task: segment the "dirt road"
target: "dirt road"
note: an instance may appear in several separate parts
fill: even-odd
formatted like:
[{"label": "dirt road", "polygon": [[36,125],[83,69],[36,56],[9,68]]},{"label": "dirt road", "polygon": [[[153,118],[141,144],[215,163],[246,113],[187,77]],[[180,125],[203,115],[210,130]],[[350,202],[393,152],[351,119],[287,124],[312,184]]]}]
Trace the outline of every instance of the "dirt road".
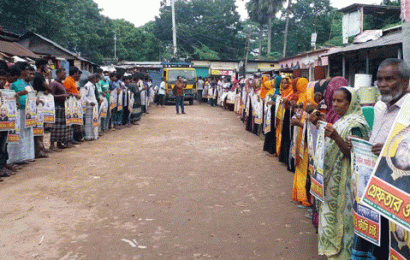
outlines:
[{"label": "dirt road", "polygon": [[244,130],[244,126],[234,113],[205,105],[186,106],[187,115],[175,115],[174,107],[152,108],[149,115],[144,116],[139,126],[108,133],[100,139],[52,155],[47,159],[39,159],[0,184],[0,259],[97,259],[263,259],[322,259],[317,256],[317,238],[310,221],[304,217],[306,210],[298,209],[291,199],[293,175],[274,159],[262,151],[263,142],[256,136]]}]

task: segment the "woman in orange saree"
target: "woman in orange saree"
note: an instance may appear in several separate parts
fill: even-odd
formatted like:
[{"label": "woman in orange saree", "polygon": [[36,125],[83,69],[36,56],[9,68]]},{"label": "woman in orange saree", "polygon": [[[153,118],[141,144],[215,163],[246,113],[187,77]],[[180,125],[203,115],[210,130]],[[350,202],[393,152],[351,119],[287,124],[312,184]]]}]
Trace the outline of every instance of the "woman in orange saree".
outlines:
[{"label": "woman in orange saree", "polygon": [[306,93],[307,88],[308,84],[308,80],[304,78],[300,78],[297,82],[297,87],[298,99],[297,104],[299,108],[298,109],[296,117],[292,118],[291,124],[298,128],[297,133],[295,152],[295,170],[293,186],[292,195],[292,200],[297,202],[306,207],[311,206],[311,204],[309,201],[306,185],[308,169],[308,150],[307,143],[305,139],[305,135],[304,128],[306,118],[306,114],[304,110],[306,107],[308,100]]},{"label": "woman in orange saree", "polygon": [[291,86],[291,79],[288,77],[284,77],[286,78],[283,78],[280,85],[280,89],[281,99],[278,105],[275,122],[276,130],[276,153],[279,157],[281,150],[282,130],[283,122],[285,111],[285,107],[283,101],[285,99],[289,97],[293,92],[293,90]]}]

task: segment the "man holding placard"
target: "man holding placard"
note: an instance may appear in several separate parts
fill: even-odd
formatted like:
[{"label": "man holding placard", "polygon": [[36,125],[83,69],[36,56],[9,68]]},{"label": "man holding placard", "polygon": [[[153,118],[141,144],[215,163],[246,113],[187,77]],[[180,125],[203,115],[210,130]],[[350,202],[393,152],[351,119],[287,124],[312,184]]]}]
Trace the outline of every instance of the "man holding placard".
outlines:
[{"label": "man holding placard", "polygon": [[[409,85],[410,69],[404,61],[392,58],[385,60],[380,64],[377,75],[377,86],[381,93],[381,99],[388,107],[380,114],[379,118],[375,118],[375,124],[369,141],[373,144],[372,148],[372,152],[379,156],[382,151],[384,145],[388,140],[389,134],[402,107],[406,98],[407,89]],[[387,219],[382,216],[381,225],[381,243],[380,247],[376,246],[365,240],[359,237],[356,237],[352,252],[352,259],[389,259],[389,223]],[[382,175],[377,177],[384,179]]]}]

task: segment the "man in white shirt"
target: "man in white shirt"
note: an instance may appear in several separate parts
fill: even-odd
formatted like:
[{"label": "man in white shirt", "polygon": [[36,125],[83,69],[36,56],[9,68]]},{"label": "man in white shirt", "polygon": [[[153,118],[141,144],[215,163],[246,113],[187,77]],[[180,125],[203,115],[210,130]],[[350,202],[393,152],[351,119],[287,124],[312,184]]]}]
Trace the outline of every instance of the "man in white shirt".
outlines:
[{"label": "man in white shirt", "polygon": [[162,76],[161,81],[160,86],[159,86],[157,94],[158,94],[157,107],[160,105],[162,106],[160,107],[164,107],[166,86],[165,78],[163,77]]},{"label": "man in white shirt", "polygon": [[[373,144],[372,151],[375,155],[380,155],[383,147],[387,140],[391,128],[394,124],[395,119],[403,105],[409,84],[410,70],[406,63],[402,60],[391,58],[385,60],[379,65],[376,84],[381,93],[381,101],[385,103],[384,109],[379,112],[372,130],[371,136],[369,141]],[[376,246],[356,235],[355,236],[352,251],[352,259],[376,260],[381,259],[388,259],[389,255],[389,223],[387,219],[381,216],[381,238],[380,247]],[[388,176],[376,176],[384,180],[387,180]]]},{"label": "man in white shirt", "polygon": [[93,112],[94,106],[98,106],[98,105],[95,93],[96,88],[95,83],[97,82],[97,78],[96,75],[92,74],[88,79],[88,83],[84,86],[85,91],[84,96],[85,94],[86,105],[85,122],[85,140],[88,141],[94,140],[98,138],[98,127],[94,127],[93,124]]},{"label": "man in white shirt", "polygon": [[202,103],[202,100],[203,96],[202,98],[204,87],[204,82],[202,78],[203,77],[199,77],[197,83],[197,94],[198,102],[201,103]]}]

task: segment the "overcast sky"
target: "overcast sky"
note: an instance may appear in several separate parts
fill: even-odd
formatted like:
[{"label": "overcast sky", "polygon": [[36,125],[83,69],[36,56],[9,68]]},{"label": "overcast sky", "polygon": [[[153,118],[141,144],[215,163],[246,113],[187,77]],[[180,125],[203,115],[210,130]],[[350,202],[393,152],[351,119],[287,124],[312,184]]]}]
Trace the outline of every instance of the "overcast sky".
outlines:
[{"label": "overcast sky", "polygon": [[[103,10],[102,14],[117,20],[122,18],[133,23],[137,26],[140,26],[154,19],[159,13],[160,4],[161,0],[94,0]],[[381,2],[381,0],[377,2],[374,0],[331,0],[332,5],[337,8],[341,8],[347,6],[351,4],[356,3],[372,4]],[[242,18],[247,18],[247,13],[245,7],[245,3],[249,0],[236,0],[238,11]]]}]

